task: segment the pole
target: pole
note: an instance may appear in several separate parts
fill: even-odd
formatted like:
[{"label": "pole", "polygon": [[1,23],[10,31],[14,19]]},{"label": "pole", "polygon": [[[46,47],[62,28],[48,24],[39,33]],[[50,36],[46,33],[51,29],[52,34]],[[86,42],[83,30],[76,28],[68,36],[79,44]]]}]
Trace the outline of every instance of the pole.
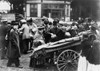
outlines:
[{"label": "pole", "polygon": [[41,18],[43,15],[43,7],[42,9],[43,5],[43,0],[41,0]]},{"label": "pole", "polygon": [[[64,11],[65,9],[66,10],[66,0],[64,0]],[[66,19],[66,11],[65,11],[64,15],[64,22]]]},{"label": "pole", "polygon": [[24,16],[26,20],[26,1],[28,0],[24,0],[24,8],[23,6],[24,12]]}]

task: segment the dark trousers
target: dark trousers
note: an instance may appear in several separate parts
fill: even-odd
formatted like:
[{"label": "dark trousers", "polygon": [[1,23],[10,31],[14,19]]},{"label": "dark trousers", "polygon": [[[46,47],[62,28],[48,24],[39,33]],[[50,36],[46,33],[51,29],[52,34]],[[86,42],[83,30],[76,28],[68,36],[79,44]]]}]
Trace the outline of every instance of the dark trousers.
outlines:
[{"label": "dark trousers", "polygon": [[6,41],[4,40],[0,42],[0,50],[1,48],[0,53],[0,58],[3,59],[6,57],[6,49],[7,51],[6,45]]},{"label": "dark trousers", "polygon": [[6,48],[2,48],[1,51],[1,59],[5,59],[6,58],[6,54],[7,50]]},{"label": "dark trousers", "polygon": [[33,38],[31,38],[29,39],[30,45],[29,50],[31,50],[33,45]]},{"label": "dark trousers", "polygon": [[23,42],[23,53],[27,53],[27,52],[29,48],[29,39],[24,39]]},{"label": "dark trousers", "polygon": [[20,64],[19,58],[8,58],[8,61],[7,66],[10,66],[14,63],[17,68]]},{"label": "dark trousers", "polygon": [[30,60],[29,67],[34,67],[35,65],[34,61],[35,62],[36,62],[35,59],[31,57]]},{"label": "dark trousers", "polygon": [[20,41],[20,50],[22,54],[23,52],[23,42],[21,34],[19,39]]}]

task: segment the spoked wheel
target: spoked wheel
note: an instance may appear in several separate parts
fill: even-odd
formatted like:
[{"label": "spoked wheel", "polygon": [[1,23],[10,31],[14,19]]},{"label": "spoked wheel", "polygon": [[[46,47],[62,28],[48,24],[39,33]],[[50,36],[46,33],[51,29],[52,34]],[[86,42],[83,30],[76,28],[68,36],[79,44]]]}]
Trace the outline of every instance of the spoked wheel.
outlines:
[{"label": "spoked wheel", "polygon": [[58,56],[57,61],[57,67],[59,71],[77,71],[78,65],[79,54],[76,52],[72,50],[66,50],[64,51]]}]

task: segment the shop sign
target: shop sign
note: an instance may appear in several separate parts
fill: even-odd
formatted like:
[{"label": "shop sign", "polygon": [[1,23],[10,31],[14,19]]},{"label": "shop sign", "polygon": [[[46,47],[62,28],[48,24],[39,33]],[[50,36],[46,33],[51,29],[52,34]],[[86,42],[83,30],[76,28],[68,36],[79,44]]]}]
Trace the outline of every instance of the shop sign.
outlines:
[{"label": "shop sign", "polygon": [[27,3],[40,3],[42,1],[40,0],[27,0]]},{"label": "shop sign", "polygon": [[64,3],[64,1],[43,1],[43,3]]},{"label": "shop sign", "polygon": [[8,22],[15,21],[15,14],[1,14],[1,22],[3,20],[7,20]]},{"label": "shop sign", "polygon": [[63,9],[65,5],[63,4],[44,4],[43,7],[43,9]]}]

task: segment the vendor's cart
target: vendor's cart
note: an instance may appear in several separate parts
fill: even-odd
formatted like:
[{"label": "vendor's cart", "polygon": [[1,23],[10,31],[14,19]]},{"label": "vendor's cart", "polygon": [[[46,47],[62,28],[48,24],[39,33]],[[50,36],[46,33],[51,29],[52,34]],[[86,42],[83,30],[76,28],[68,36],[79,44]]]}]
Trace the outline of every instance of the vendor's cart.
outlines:
[{"label": "vendor's cart", "polygon": [[34,67],[41,64],[50,63],[56,64],[59,71],[77,71],[78,61],[79,57],[81,53],[81,48],[82,50],[81,46],[81,42],[83,39],[83,34],[85,34],[89,35],[90,33],[90,31],[86,31],[82,33],[81,34],[81,35],[75,37],[63,39],[59,41],[51,43],[46,44],[39,46],[36,48],[35,47],[31,56],[31,62],[30,66],[33,67]]}]

